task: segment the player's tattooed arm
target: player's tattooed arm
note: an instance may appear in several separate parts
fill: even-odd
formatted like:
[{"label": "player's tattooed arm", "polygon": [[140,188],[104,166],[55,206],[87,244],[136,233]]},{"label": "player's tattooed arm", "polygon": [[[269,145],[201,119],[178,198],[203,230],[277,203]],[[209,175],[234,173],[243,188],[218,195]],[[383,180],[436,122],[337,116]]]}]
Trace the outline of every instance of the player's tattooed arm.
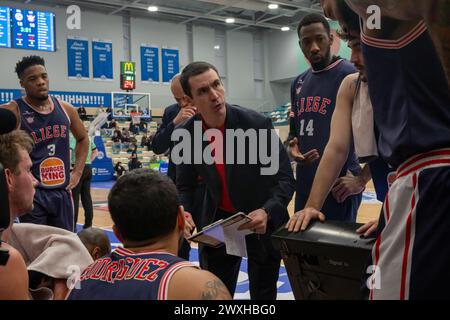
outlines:
[{"label": "player's tattooed arm", "polygon": [[231,299],[231,297],[226,287],[221,280],[217,279],[213,279],[215,280],[207,281],[205,282],[203,291],[202,292],[202,300],[227,300]]}]

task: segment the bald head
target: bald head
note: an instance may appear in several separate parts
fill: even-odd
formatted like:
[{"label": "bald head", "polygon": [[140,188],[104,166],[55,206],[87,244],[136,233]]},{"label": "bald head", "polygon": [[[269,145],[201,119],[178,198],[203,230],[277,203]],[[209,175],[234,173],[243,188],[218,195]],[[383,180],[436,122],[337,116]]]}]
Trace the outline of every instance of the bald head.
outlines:
[{"label": "bald head", "polygon": [[180,107],[182,108],[187,105],[186,101],[185,96],[180,80],[180,75],[178,74],[172,78],[171,85],[171,91],[173,96],[177,102]]},{"label": "bald head", "polygon": [[84,229],[78,233],[78,236],[82,242],[88,250],[94,260],[96,260],[110,253],[111,251],[111,247],[109,239],[105,232],[101,229],[95,228],[89,227],[91,228]]}]

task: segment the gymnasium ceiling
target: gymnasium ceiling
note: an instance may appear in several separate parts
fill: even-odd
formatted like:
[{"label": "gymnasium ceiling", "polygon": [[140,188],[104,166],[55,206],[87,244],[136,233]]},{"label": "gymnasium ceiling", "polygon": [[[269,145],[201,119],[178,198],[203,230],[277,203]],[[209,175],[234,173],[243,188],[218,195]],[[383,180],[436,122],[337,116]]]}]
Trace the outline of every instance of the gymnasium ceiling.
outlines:
[{"label": "gymnasium ceiling", "polygon": [[[294,30],[300,19],[306,14],[313,12],[321,13],[320,0],[193,0],[88,0],[82,1],[60,0],[16,0],[16,2],[57,7],[65,7],[72,4],[76,4],[82,9],[100,12],[113,15],[129,15],[133,17],[150,17],[154,19],[166,20],[182,24],[192,23],[206,25],[221,25],[228,30],[241,30],[246,29],[257,30],[280,29],[284,26],[288,26]],[[158,12],[150,12],[146,9],[150,6],[158,6]],[[225,24],[225,18],[235,18],[234,24]],[[268,8],[268,4],[277,4],[278,8],[273,10]]]}]

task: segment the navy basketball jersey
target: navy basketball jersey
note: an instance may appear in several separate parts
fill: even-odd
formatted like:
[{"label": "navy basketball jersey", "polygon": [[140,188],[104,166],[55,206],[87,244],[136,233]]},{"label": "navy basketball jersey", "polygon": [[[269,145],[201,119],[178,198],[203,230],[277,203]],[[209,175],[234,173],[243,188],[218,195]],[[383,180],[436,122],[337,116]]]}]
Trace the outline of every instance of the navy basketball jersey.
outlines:
[{"label": "navy basketball jersey", "polygon": [[362,47],[368,78],[369,91],[373,107],[375,121],[380,131],[379,152],[390,165],[396,167],[412,156],[421,153],[450,146],[450,89],[438,55],[424,22],[420,22],[415,28],[398,40],[383,40],[370,37],[362,33]]},{"label": "navy basketball jersey", "polygon": [[[310,68],[304,73],[296,78],[291,87],[291,96],[290,135],[298,138],[301,153],[305,153],[313,149],[317,149],[321,157],[329,140],[331,119],[335,108],[337,93],[343,79],[348,75],[356,72],[355,67],[345,59],[338,59],[324,69],[319,71],[314,71]],[[297,167],[297,181],[301,180],[301,184],[297,183],[297,191],[307,195],[309,194],[318,165],[319,165],[319,160],[310,165],[305,165],[299,164]],[[352,145],[346,163],[343,167],[340,176],[345,175],[348,168],[355,174],[359,174],[360,167]]]},{"label": "navy basketball jersey", "polygon": [[118,248],[109,255],[96,261],[87,268],[82,274],[80,278],[80,289],[73,289],[68,298],[70,300],[167,300],[169,283],[174,273],[182,268],[189,267],[198,268],[191,263],[172,254],[164,252],[148,252],[136,253],[124,248]]},{"label": "navy basketball jersey", "polygon": [[30,156],[33,163],[32,170],[33,175],[39,182],[39,187],[47,189],[61,188],[62,189],[66,187],[70,180],[70,160],[69,141],[70,121],[69,117],[56,98],[49,97],[54,107],[51,113],[47,114],[43,114],[38,112],[30,106],[21,98],[15,100],[19,108],[21,119],[21,129],[29,133],[35,144]]}]

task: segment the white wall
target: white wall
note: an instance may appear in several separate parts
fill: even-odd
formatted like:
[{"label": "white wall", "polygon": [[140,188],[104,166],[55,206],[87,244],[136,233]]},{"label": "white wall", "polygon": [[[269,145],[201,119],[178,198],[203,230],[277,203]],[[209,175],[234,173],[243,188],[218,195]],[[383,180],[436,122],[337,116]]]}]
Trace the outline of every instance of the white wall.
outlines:
[{"label": "white wall", "polygon": [[[8,6],[16,8],[25,8],[53,12],[56,16],[55,22],[56,38],[56,52],[33,51],[18,49],[10,49],[0,48],[0,65],[2,72],[0,79],[0,88],[9,89],[16,89],[20,88],[17,77],[14,71],[15,63],[24,56],[36,54],[44,57],[46,61],[46,65],[50,79],[50,90],[57,91],[107,92],[116,91],[119,87],[119,80],[120,68],[119,61],[123,59],[122,17],[105,15],[91,12],[82,12],[81,30],[68,30],[66,26],[66,17],[65,8],[58,8],[38,6],[31,3],[27,5],[15,2],[2,2],[2,6]],[[74,36],[87,38],[90,40],[89,47],[89,56],[90,80],[72,80],[68,79],[67,64],[67,43],[66,41],[68,36]],[[91,42],[93,38],[113,41],[113,72],[114,80],[109,82],[96,81],[92,80],[92,53]]]},{"label": "white wall", "polygon": [[228,31],[226,34],[227,49],[226,53],[228,70],[227,79],[227,92],[228,102],[250,108],[257,108],[260,102],[255,97],[254,74],[253,34],[246,32],[234,32]]},{"label": "white wall", "polygon": [[193,26],[193,61],[204,61],[213,64],[215,63],[215,53],[214,46],[216,45],[215,40],[215,30],[212,28],[201,26]]}]

